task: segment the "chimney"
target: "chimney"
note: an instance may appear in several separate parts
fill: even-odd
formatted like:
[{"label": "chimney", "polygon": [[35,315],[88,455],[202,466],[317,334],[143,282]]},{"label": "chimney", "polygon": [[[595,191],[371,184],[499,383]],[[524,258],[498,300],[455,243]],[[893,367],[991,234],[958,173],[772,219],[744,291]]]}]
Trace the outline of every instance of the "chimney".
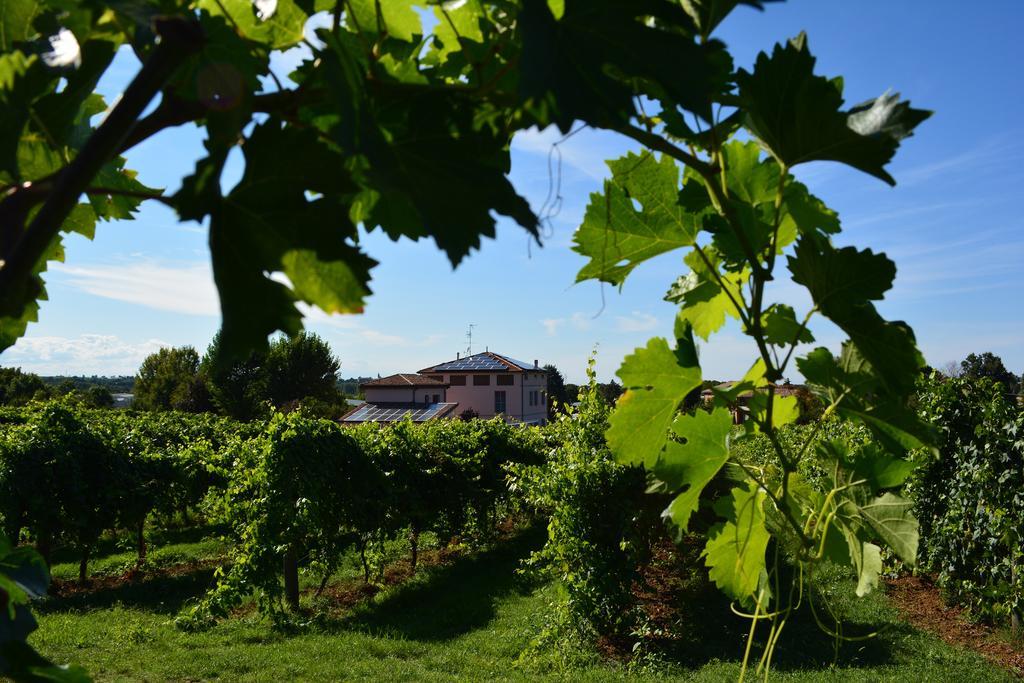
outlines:
[{"label": "chimney", "polygon": [[539,368],[539,363],[537,359],[535,359],[534,362],[534,368]]},{"label": "chimney", "polygon": [[459,360],[460,358],[460,352],[457,352],[457,355],[456,360]]}]

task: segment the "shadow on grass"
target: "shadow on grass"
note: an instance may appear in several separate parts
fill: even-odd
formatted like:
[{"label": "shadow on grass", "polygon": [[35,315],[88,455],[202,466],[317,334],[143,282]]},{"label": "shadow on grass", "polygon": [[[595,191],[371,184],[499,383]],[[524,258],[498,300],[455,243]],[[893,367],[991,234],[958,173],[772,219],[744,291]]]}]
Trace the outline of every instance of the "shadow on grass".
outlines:
[{"label": "shadow on grass", "polygon": [[[212,525],[199,525],[179,528],[163,529],[157,527],[147,528],[146,534],[147,542],[151,550],[173,545],[198,543],[226,532],[225,528]],[[109,556],[135,552],[135,539],[131,532],[123,531],[115,535],[106,533],[97,543],[91,555],[91,562],[99,561]],[[55,548],[52,554],[52,564],[78,563],[80,556],[78,549],[72,545],[63,545]]]},{"label": "shadow on grass", "polygon": [[[836,639],[823,631],[815,620],[806,595],[801,607],[788,618],[772,659],[772,670],[779,672],[792,671],[825,670],[832,666],[860,668],[882,665],[894,661],[896,644],[914,629],[895,618],[882,595],[877,593],[861,599],[852,599],[853,582],[841,572],[832,571],[833,575],[811,587],[819,614],[830,629],[836,626],[823,609],[822,595],[848,591],[851,599],[842,599],[844,615],[841,632],[846,636],[862,637],[875,632],[874,637],[836,643]],[[676,598],[681,606],[675,625],[680,638],[659,641],[656,647],[666,659],[688,668],[696,668],[713,661],[736,661],[742,658],[751,622],[732,613],[729,600],[708,581],[706,571],[691,565],[688,569],[690,578],[678,591]],[[770,626],[762,620],[757,629],[750,662],[751,671],[756,668],[765,646]]]},{"label": "shadow on grass", "polygon": [[85,589],[79,590],[74,582],[67,582],[60,588],[67,593],[53,595],[35,605],[34,609],[42,614],[65,611],[85,611],[108,608],[121,604],[159,614],[172,615],[177,614],[187,602],[202,596],[214,585],[213,575],[216,567],[212,563],[177,566],[173,572],[159,571],[141,576],[135,580],[117,576],[91,582]]},{"label": "shadow on grass", "polygon": [[453,564],[427,569],[412,580],[395,588],[376,601],[360,605],[353,614],[334,622],[330,628],[338,630],[357,630],[377,634],[392,634],[406,639],[431,642],[446,641],[485,626],[494,619],[496,602],[513,593],[528,594],[534,587],[529,581],[516,573],[522,559],[543,544],[545,536],[544,527],[533,527],[486,551],[457,560]]}]

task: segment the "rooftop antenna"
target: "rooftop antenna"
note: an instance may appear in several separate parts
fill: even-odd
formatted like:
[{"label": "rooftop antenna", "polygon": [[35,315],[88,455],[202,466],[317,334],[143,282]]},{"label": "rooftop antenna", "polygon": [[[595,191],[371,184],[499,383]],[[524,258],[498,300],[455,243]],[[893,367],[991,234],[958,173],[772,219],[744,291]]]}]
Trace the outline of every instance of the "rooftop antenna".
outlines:
[{"label": "rooftop antenna", "polygon": [[466,336],[467,340],[467,356],[472,356],[472,335],[475,324],[469,324],[468,329]]}]

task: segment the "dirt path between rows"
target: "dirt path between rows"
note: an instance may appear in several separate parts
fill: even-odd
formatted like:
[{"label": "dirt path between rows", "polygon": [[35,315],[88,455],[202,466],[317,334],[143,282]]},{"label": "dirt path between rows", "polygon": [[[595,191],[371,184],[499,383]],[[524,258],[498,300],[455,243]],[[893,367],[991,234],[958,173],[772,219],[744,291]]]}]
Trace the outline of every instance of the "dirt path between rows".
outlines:
[{"label": "dirt path between rows", "polygon": [[952,645],[968,648],[981,654],[991,661],[1024,678],[1024,645],[1016,647],[1001,637],[993,627],[983,624],[972,623],[964,616],[962,608],[947,605],[943,599],[939,588],[929,576],[906,576],[886,581],[887,594],[907,621],[915,627],[933,634]]}]

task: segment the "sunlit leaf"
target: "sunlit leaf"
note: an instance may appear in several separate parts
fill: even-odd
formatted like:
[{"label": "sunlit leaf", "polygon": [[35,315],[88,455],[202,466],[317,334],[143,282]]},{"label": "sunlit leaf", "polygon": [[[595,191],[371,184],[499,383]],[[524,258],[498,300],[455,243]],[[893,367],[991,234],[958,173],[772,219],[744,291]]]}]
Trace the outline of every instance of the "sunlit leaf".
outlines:
[{"label": "sunlit leaf", "polygon": [[621,378],[626,391],[619,399],[610,420],[610,427],[607,433],[608,444],[619,461],[623,463],[652,466],[657,462],[668,439],[668,429],[675,418],[678,407],[689,392],[700,385],[701,374],[691,336],[679,339],[677,349],[672,350],[663,338],[651,338],[645,348],[639,348],[625,358],[617,374]]}]

